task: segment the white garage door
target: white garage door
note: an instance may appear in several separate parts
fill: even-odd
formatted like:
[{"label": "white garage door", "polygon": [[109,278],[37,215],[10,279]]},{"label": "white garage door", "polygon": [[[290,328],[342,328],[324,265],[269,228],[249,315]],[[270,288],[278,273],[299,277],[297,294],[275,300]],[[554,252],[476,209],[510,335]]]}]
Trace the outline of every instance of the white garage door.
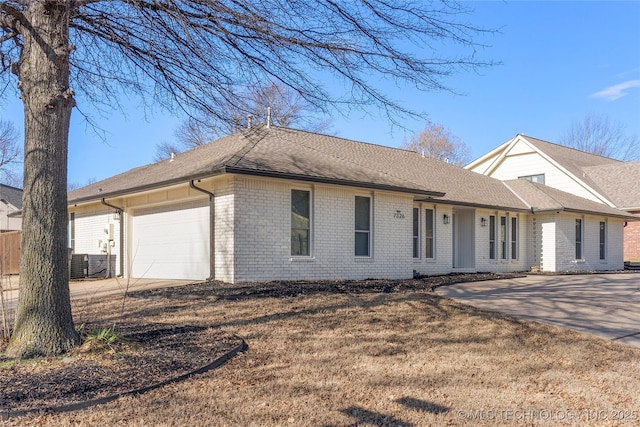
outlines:
[{"label": "white garage door", "polygon": [[204,280],[210,275],[210,228],[209,203],[206,201],[152,208],[136,211],[133,218],[131,254],[132,258],[132,277],[139,278]]}]

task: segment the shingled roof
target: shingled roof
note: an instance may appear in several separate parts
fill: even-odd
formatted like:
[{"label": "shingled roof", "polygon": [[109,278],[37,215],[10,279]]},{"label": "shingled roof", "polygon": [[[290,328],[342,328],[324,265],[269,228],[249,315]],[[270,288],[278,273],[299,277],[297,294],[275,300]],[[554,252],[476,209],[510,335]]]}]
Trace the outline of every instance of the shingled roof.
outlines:
[{"label": "shingled roof", "polygon": [[612,207],[587,199],[541,184],[536,183],[523,179],[503,181],[505,185],[521,197],[529,206],[532,213],[540,213],[558,211],[563,211],[617,217],[628,221],[639,219],[632,215]]},{"label": "shingled roof", "polygon": [[520,135],[527,141],[562,167],[589,186],[601,194],[607,196],[596,182],[590,176],[586,174],[584,168],[605,165],[618,165],[624,163],[618,160],[590,153],[569,147],[545,141],[524,135]]},{"label": "shingled roof", "polygon": [[19,210],[22,209],[22,200],[23,190],[18,188],[3,184],[0,184],[0,199],[4,200]]},{"label": "shingled roof", "polygon": [[[68,195],[70,204],[116,197],[226,173],[282,178],[412,193],[417,200],[429,200],[461,205],[521,211],[529,211],[533,203],[525,202],[527,197],[514,193],[514,187],[527,189],[518,185],[507,186],[503,182],[411,151],[354,141],[341,138],[285,128],[260,126],[230,135],[163,161],[137,168],[73,191]],[[598,213],[604,213],[607,208],[598,204]],[[526,194],[540,198],[541,194],[530,191]],[[570,206],[579,207],[577,201]]]},{"label": "shingled roof", "polygon": [[603,193],[617,208],[625,210],[640,210],[640,169],[640,161],[634,162],[621,162],[583,168],[587,176],[596,183]]}]

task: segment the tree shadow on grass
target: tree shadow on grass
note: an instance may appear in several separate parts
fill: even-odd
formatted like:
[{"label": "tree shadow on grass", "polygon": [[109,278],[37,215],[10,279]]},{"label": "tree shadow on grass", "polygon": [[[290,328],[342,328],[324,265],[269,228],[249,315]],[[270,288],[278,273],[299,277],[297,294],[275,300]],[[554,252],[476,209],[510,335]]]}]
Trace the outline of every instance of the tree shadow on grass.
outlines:
[{"label": "tree shadow on grass", "polygon": [[408,427],[412,427],[414,424],[399,419],[393,416],[372,411],[356,406],[352,406],[339,411],[344,414],[355,419],[358,426],[359,425],[387,426]]},{"label": "tree shadow on grass", "polygon": [[445,406],[440,405],[435,403],[419,399],[408,397],[404,397],[397,400],[397,402],[403,405],[408,408],[418,411],[423,412],[428,412],[434,414],[440,414],[444,413],[449,412],[450,408]]}]

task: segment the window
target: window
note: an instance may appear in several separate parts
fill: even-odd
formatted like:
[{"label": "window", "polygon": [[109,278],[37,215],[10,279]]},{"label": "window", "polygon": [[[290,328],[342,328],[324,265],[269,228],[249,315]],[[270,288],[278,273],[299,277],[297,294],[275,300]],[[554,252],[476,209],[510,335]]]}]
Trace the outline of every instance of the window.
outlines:
[{"label": "window", "polygon": [[414,207],[413,210],[413,258],[420,258],[420,238],[419,234],[420,210],[418,207]]},{"label": "window", "polygon": [[496,217],[492,215],[489,218],[489,243],[490,259],[496,259]]},{"label": "window", "polygon": [[517,217],[511,217],[511,231],[510,235],[511,239],[511,259],[516,261],[518,252],[517,250],[518,246],[517,241],[518,232]]},{"label": "window", "polygon": [[69,213],[69,224],[68,247],[72,249],[75,249],[75,213],[71,212],[73,213]]},{"label": "window", "polygon": [[370,256],[371,236],[371,197],[355,196],[355,256]]},{"label": "window", "polygon": [[537,174],[535,175],[521,176],[517,178],[522,179],[529,180],[529,181],[541,184],[545,184],[545,174]]},{"label": "window", "polygon": [[575,219],[575,245],[576,259],[580,260],[583,259],[583,234],[582,219]]},{"label": "window", "polygon": [[499,241],[500,245],[500,259],[507,260],[507,216],[501,216],[500,219]]},{"label": "window", "polygon": [[600,260],[605,260],[606,258],[606,222],[602,221],[598,224],[600,225],[599,234],[599,256]]},{"label": "window", "polygon": [[291,190],[291,255],[296,256],[310,256],[311,217],[311,195],[310,191],[298,190]]},{"label": "window", "polygon": [[434,228],[435,230],[434,221],[435,216],[433,209],[425,209],[425,232],[426,230],[425,258],[435,258],[435,239]]}]

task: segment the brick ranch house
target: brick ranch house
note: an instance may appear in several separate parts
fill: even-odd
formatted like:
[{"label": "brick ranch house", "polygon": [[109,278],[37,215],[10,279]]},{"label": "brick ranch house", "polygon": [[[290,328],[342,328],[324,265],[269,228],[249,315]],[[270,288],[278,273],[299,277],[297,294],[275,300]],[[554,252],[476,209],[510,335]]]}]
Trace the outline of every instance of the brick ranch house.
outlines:
[{"label": "brick ranch house", "polygon": [[[625,162],[597,155],[523,135],[518,135],[466,166],[467,169],[502,180],[522,178],[531,180],[625,211],[640,218],[640,162]],[[625,261],[640,262],[640,222],[634,221],[627,224],[624,230],[624,257]]]},{"label": "brick ranch house", "polygon": [[285,128],[258,126],[220,139],[168,159],[134,169],[69,193],[70,244],[75,253],[98,257],[108,255],[110,273],[134,278],[215,279],[230,282],[284,279],[410,278],[415,274],[523,271],[537,268],[545,271],[614,270],[623,269],[623,224],[634,217],[610,206],[525,180],[502,181],[408,151]]}]

